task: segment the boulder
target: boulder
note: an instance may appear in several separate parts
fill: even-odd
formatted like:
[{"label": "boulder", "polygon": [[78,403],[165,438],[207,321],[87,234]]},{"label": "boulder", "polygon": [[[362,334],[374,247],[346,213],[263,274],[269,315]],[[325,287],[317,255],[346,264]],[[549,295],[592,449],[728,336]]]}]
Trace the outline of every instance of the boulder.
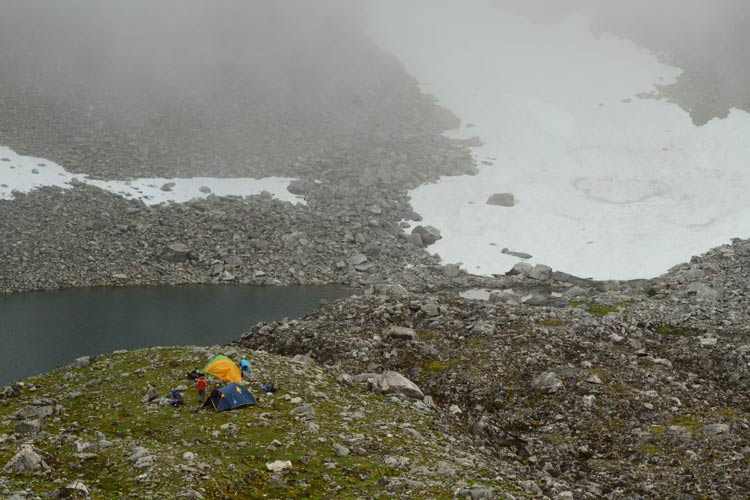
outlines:
[{"label": "boulder", "polygon": [[412,234],[418,234],[423,246],[428,246],[443,238],[439,230],[431,226],[417,226],[412,230]]},{"label": "boulder", "polygon": [[405,297],[409,294],[408,290],[399,284],[374,284],[373,287],[373,293],[380,295],[384,295],[390,297],[397,298],[401,298]]},{"label": "boulder", "polygon": [[443,271],[446,277],[453,279],[459,276],[461,271],[459,264],[448,264],[443,267]]},{"label": "boulder", "polygon": [[359,266],[366,263],[369,259],[364,254],[358,253],[349,258],[349,261],[350,265],[355,266]]},{"label": "boulder", "polygon": [[85,499],[90,498],[90,494],[89,490],[85,484],[81,480],[77,480],[72,482],[60,489],[57,493],[56,498],[61,499]]},{"label": "boulder", "polygon": [[42,428],[42,424],[40,419],[31,419],[18,422],[15,427],[15,432],[20,435],[33,437],[39,434]]},{"label": "boulder", "polygon": [[532,271],[534,266],[527,263],[521,262],[514,265],[512,269],[505,274],[512,276],[518,275],[522,276],[526,276]]},{"label": "boulder", "polygon": [[551,279],[552,273],[552,268],[546,265],[536,264],[531,270],[528,274],[529,278],[541,281],[546,281]]},{"label": "boulder", "polygon": [[563,383],[559,376],[554,371],[549,371],[541,374],[532,381],[532,387],[540,391],[547,393],[554,393],[563,387]]},{"label": "boulder", "polygon": [[488,205],[506,207],[513,207],[516,203],[514,195],[511,193],[496,193],[491,195],[488,199],[486,203]]},{"label": "boulder", "polygon": [[178,263],[185,262],[191,258],[191,249],[186,244],[179,242],[175,242],[166,246],[162,254],[162,259],[174,263]]},{"label": "boulder", "polygon": [[384,394],[399,394],[409,398],[420,400],[424,399],[424,394],[418,386],[398,372],[391,371],[387,371],[373,378],[373,389],[377,392]]},{"label": "boulder", "polygon": [[301,196],[307,194],[313,188],[314,184],[308,181],[298,179],[291,181],[287,187],[287,191],[295,195]]},{"label": "boulder", "polygon": [[277,473],[285,471],[292,468],[292,464],[291,461],[285,460],[287,461],[277,460],[272,462],[266,463],[266,467],[269,471]]},{"label": "boulder", "polygon": [[89,356],[84,356],[77,358],[73,363],[73,367],[76,368],[84,368],[89,366],[91,362],[91,357]]},{"label": "boulder", "polygon": [[388,328],[385,333],[388,338],[403,340],[412,341],[416,340],[416,332],[411,328],[393,325]]},{"label": "boulder", "polygon": [[501,253],[515,257],[523,259],[531,259],[533,256],[530,254],[523,252],[514,251],[507,248],[502,248]]},{"label": "boulder", "polygon": [[6,464],[3,469],[3,473],[16,474],[31,474],[37,472],[49,470],[49,467],[43,459],[31,445],[26,444],[21,446],[19,450]]}]

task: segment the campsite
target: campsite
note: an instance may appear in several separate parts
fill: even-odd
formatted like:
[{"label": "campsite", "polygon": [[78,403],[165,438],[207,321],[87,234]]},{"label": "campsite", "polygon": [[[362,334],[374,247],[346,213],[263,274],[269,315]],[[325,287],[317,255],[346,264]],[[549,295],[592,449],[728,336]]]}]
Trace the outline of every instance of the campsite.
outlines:
[{"label": "campsite", "polygon": [[[197,410],[196,391],[190,386],[184,392],[184,405],[172,407],[165,396],[176,386],[187,385],[185,375],[195,367],[202,367],[219,351],[238,361],[242,357],[232,348],[155,348],[103,356],[86,366],[65,368],[26,380],[18,397],[5,400],[0,408],[0,464],[9,462],[16,449],[6,445],[10,435],[34,420],[40,426],[27,435],[48,469],[11,477],[8,487],[15,491],[55,492],[77,479],[90,488],[96,488],[100,498],[273,498],[322,497],[334,490],[340,498],[387,492],[382,480],[399,474],[407,466],[433,470],[454,453],[475,458],[467,443],[455,442],[435,426],[436,412],[418,411],[406,400],[373,394],[364,387],[340,385],[333,375],[307,358],[292,359],[260,352],[253,352],[253,381],[249,386],[257,397],[257,404],[228,411]],[[450,499],[453,487],[436,476],[419,489],[425,497]],[[462,474],[492,484],[493,472],[467,465]],[[275,394],[260,393],[259,384],[271,381],[279,388]],[[151,402],[143,402],[151,387],[160,396]]]}]

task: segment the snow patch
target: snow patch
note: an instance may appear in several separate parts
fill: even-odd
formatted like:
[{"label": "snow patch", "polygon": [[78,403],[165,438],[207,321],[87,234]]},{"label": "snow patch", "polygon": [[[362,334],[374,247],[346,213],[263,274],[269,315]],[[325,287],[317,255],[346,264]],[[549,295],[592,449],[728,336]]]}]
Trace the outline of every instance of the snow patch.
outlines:
[{"label": "snow patch", "polygon": [[[585,277],[624,279],[650,277],[734,237],[750,237],[750,114],[734,109],[727,118],[697,128],[684,110],[664,100],[637,98],[675,80],[682,70],[660,63],[654,55],[625,39],[593,35],[585,18],[575,16],[557,24],[537,24],[502,11],[485,0],[448,1],[434,0],[380,0],[373,8],[372,37],[385,49],[397,55],[424,90],[468,124],[448,135],[460,138],[479,137],[484,145],[472,149],[478,165],[489,161],[476,176],[447,177],[411,191],[411,203],[426,225],[438,227],[444,237],[429,248],[448,262],[464,262],[466,270],[482,275],[506,273],[520,259],[500,253],[504,246],[533,254],[533,261]],[[514,207],[487,206],[486,199],[496,192],[514,193],[517,201]]]},{"label": "snow patch", "polygon": [[212,194],[218,196],[250,196],[267,192],[277,199],[298,204],[305,204],[304,198],[288,192],[287,188],[292,178],[270,177],[258,179],[248,178],[225,178],[205,177],[183,178],[137,178],[129,180],[110,180],[92,179],[85,175],[73,174],[53,162],[43,159],[19,155],[7,147],[0,146],[0,200],[4,199],[9,200],[14,198],[14,192],[26,193],[42,187],[57,187],[69,190],[75,182],[91,185],[128,199],[138,199],[149,205],[170,202],[181,203],[200,198],[205,198]]}]

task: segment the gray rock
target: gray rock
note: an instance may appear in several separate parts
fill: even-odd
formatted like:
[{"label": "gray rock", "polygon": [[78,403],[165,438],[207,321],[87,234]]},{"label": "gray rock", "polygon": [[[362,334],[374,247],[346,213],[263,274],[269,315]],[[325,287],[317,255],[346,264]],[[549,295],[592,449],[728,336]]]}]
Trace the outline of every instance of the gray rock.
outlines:
[{"label": "gray rock", "polygon": [[73,363],[73,367],[76,368],[84,368],[89,366],[91,362],[91,357],[89,356],[84,356],[76,359]]},{"label": "gray rock", "polygon": [[424,394],[418,386],[398,372],[391,371],[387,371],[373,378],[373,389],[377,392],[385,394],[399,394],[409,398],[421,400],[424,398]]},{"label": "gray rock", "polygon": [[541,281],[546,281],[551,279],[552,273],[552,268],[546,265],[536,264],[527,275],[529,278]]},{"label": "gray rock", "polygon": [[176,183],[174,182],[170,182],[163,184],[160,189],[162,191],[167,192],[171,192],[172,190],[176,185]]},{"label": "gray rock", "polygon": [[38,435],[41,431],[42,427],[42,423],[40,419],[32,419],[18,422],[15,427],[15,432],[20,435],[33,437]]},{"label": "gray rock", "polygon": [[473,500],[491,499],[495,499],[496,497],[494,490],[490,488],[484,487],[472,487],[468,488],[460,488],[456,494],[457,498],[469,498]]},{"label": "gray rock", "polygon": [[457,264],[448,264],[443,267],[443,271],[446,277],[453,279],[459,276],[461,272],[460,266]]},{"label": "gray rock", "polygon": [[43,419],[54,415],[57,411],[55,405],[35,405],[31,405],[23,408],[16,413],[16,417],[22,420]]},{"label": "gray rock", "polygon": [[346,447],[337,443],[333,445],[334,450],[337,456],[342,457],[348,456],[350,454],[350,450]]},{"label": "gray rock", "polygon": [[412,232],[408,237],[408,241],[412,243],[414,245],[421,248],[427,245],[424,244],[424,243],[420,234]]},{"label": "gray rock", "polygon": [[412,341],[416,340],[416,332],[411,328],[393,325],[388,328],[385,333],[386,336],[393,339]]},{"label": "gray rock", "polygon": [[41,471],[49,470],[49,467],[43,459],[31,445],[26,444],[21,446],[19,450],[6,464],[3,469],[3,472],[11,474],[29,474]]},{"label": "gray rock", "polygon": [[532,387],[543,392],[550,393],[554,393],[563,387],[563,383],[558,374],[552,371],[548,371],[537,376],[532,382]]},{"label": "gray rock", "polygon": [[367,256],[361,253],[358,253],[349,258],[349,264],[353,266],[359,266],[367,262],[368,260]]},{"label": "gray rock", "polygon": [[533,256],[530,254],[523,252],[514,251],[507,248],[502,248],[501,253],[515,257],[523,259],[531,259]]},{"label": "gray rock", "polygon": [[521,262],[514,265],[512,269],[508,271],[507,275],[512,276],[516,275],[527,276],[532,271],[534,266],[528,263]]},{"label": "gray rock", "polygon": [[383,459],[386,466],[397,468],[403,468],[408,466],[410,462],[409,458],[401,456],[387,456]]},{"label": "gray rock", "polygon": [[206,186],[201,186],[198,191],[204,194],[210,194],[212,191],[210,187]]},{"label": "gray rock", "polygon": [[438,229],[431,226],[417,226],[412,230],[412,234],[417,234],[420,238],[423,246],[428,246],[434,243],[443,237]]},{"label": "gray rock", "polygon": [[482,335],[493,335],[495,332],[495,325],[491,321],[481,320],[475,323],[472,328],[472,333],[476,333]]},{"label": "gray rock", "polygon": [[5,386],[0,389],[0,399],[8,399],[17,397],[21,394],[20,388],[16,385],[12,386]]},{"label": "gray rock", "polygon": [[724,434],[728,433],[730,431],[730,427],[728,424],[718,423],[713,424],[704,425],[703,429],[704,433],[711,435],[715,435]]},{"label": "gray rock", "polygon": [[440,461],[442,462],[438,462],[436,469],[436,474],[445,477],[452,477],[456,476],[457,472],[455,468],[450,464],[444,461]]},{"label": "gray rock", "polygon": [[185,243],[178,242],[167,245],[162,254],[162,259],[174,263],[180,263],[185,262],[191,258],[191,249]]},{"label": "gray rock", "polygon": [[428,316],[432,317],[439,316],[440,312],[438,304],[431,302],[424,303],[420,307],[421,311],[425,313]]},{"label": "gray rock", "polygon": [[311,191],[315,184],[300,179],[296,179],[291,181],[287,187],[287,191],[291,193],[299,196],[304,195]]},{"label": "gray rock", "polygon": [[486,203],[488,205],[506,207],[513,207],[516,203],[514,195],[511,193],[495,193],[489,197]]},{"label": "gray rock", "polygon": [[90,493],[88,488],[81,480],[76,480],[61,488],[57,493],[56,498],[61,499],[83,499],[90,498]]},{"label": "gray rock", "polygon": [[292,415],[296,416],[305,420],[313,420],[315,417],[315,412],[313,407],[310,404],[306,403],[295,408],[291,411]]},{"label": "gray rock", "polygon": [[719,295],[719,292],[707,285],[699,282],[695,282],[690,284],[687,289],[688,295],[692,295],[696,296],[699,300],[706,301],[716,301]]},{"label": "gray rock", "polygon": [[408,290],[399,284],[377,284],[373,286],[373,292],[377,294],[395,298],[402,298],[408,296],[409,294]]}]

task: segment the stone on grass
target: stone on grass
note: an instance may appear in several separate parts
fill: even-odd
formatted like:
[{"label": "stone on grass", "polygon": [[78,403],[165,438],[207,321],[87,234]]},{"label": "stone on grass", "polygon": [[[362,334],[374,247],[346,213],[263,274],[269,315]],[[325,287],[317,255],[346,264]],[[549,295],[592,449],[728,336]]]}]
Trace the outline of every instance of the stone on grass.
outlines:
[{"label": "stone on grass", "polygon": [[411,341],[416,340],[416,332],[411,328],[393,325],[389,327],[386,331],[386,336],[393,339],[397,339]]},{"label": "stone on grass", "polygon": [[373,389],[377,392],[384,394],[399,394],[409,398],[420,400],[424,399],[424,394],[418,386],[398,372],[391,371],[387,371],[376,376],[373,380]]},{"label": "stone on grass", "polygon": [[49,467],[39,453],[30,445],[26,444],[21,446],[19,450],[6,464],[3,469],[3,473],[16,474],[32,474],[36,472],[49,470]]},{"label": "stone on grass", "polygon": [[563,383],[559,376],[554,371],[548,371],[537,376],[532,382],[532,387],[546,393],[554,393],[563,387]]},{"label": "stone on grass", "polygon": [[266,463],[266,467],[269,471],[277,473],[285,471],[291,469],[292,465],[291,461],[276,460],[276,461]]}]

